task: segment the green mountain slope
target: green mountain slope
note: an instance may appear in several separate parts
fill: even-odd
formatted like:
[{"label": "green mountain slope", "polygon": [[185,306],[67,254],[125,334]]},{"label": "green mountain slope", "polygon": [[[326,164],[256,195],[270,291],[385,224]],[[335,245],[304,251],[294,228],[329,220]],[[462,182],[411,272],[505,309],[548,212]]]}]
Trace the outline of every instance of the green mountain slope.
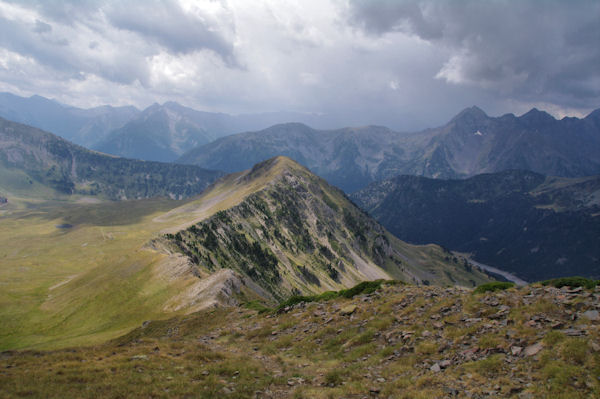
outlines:
[{"label": "green mountain slope", "polygon": [[52,134],[32,127],[5,120],[0,118],[0,190],[23,196],[49,197],[74,194],[95,195],[111,199],[145,198],[159,196],[175,198],[183,198],[197,194],[223,173],[206,170],[198,167],[139,161],[115,157],[84,149]]},{"label": "green mountain slope", "polygon": [[352,195],[352,199],[398,237],[413,243],[435,242],[453,250],[473,253],[476,260],[516,274],[529,281],[572,275],[600,277],[600,176],[574,179],[546,177],[532,172],[509,171],[494,174],[484,174],[463,180],[437,180],[412,176],[401,176],[371,185]]},{"label": "green mountain slope", "polygon": [[218,306],[234,305],[257,299],[272,303],[293,292],[310,293],[351,286],[358,281],[377,278],[398,278],[419,283],[472,285],[489,279],[475,269],[471,274],[461,265],[446,262],[447,254],[438,246],[414,246],[399,241],[350,203],[342,193],[289,159],[277,158],[244,172],[228,176],[216,182],[198,197],[177,201],[160,198],[124,201],[106,201],[94,204],[69,201],[30,201],[24,207],[10,200],[0,208],[0,350],[19,348],[52,348],[101,342],[123,334],[149,320],[158,320]]},{"label": "green mountain slope", "polygon": [[[360,281],[384,278],[401,280],[414,283],[472,286],[486,279],[486,275],[476,272],[468,272],[463,266],[447,261],[448,254],[435,245],[415,246],[400,241],[351,203],[343,193],[288,158],[277,157],[256,165],[251,170],[230,176],[211,189],[216,191],[222,190],[221,185],[238,186],[241,191],[248,185],[256,186],[250,194],[239,198],[238,203],[180,231],[168,233],[165,237],[173,249],[187,255],[199,269],[211,272],[224,268],[230,268],[254,281],[274,298],[281,299],[293,293],[314,293],[353,285]],[[211,196],[210,189],[204,196]]]}]

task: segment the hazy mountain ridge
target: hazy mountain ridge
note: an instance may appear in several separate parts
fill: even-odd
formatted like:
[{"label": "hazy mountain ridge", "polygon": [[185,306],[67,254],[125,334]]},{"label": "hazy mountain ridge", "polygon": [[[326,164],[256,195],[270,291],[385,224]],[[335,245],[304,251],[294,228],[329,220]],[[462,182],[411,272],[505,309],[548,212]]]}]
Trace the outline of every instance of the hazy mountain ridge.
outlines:
[{"label": "hazy mountain ridge", "polygon": [[198,167],[132,160],[110,156],[85,149],[52,134],[32,127],[9,121],[0,118],[0,163],[2,167],[0,184],[7,191],[15,190],[35,196],[34,189],[54,190],[60,194],[73,194],[98,195],[112,199],[145,198],[156,196],[168,196],[174,198],[182,198],[197,194],[223,173],[206,170]]},{"label": "hazy mountain ridge", "polygon": [[570,177],[600,174],[600,111],[593,112],[584,119],[568,118],[557,120],[545,113],[535,109],[519,117],[509,114],[497,118],[489,117],[476,106],[463,111],[443,127],[410,134],[394,132],[386,128],[374,126],[333,130],[317,130],[301,124],[281,124],[261,131],[244,133],[226,137],[192,150],[177,161],[230,171],[242,170],[263,159],[281,154],[292,157],[332,183],[349,192],[357,190],[372,182],[403,174],[420,175],[439,178],[463,178],[481,173],[515,169],[531,170],[544,174]]},{"label": "hazy mountain ridge", "polygon": [[212,272],[225,268],[230,268],[249,278],[278,300],[295,293],[309,294],[351,286],[361,281],[382,278],[392,278],[419,284],[457,284],[472,286],[488,278],[477,271],[468,272],[462,265],[447,261],[448,254],[435,245],[424,247],[409,245],[400,241],[351,203],[340,190],[333,187],[287,157],[277,157],[259,164],[242,174],[235,174],[215,184],[204,196],[209,196],[211,190],[220,191],[220,186],[235,185],[242,187],[260,182],[253,191],[234,206],[220,211],[210,217],[166,237],[176,251],[182,252],[204,271]]},{"label": "hazy mountain ridge", "polygon": [[275,124],[290,121],[302,121],[317,126],[331,127],[332,123],[324,116],[314,114],[293,112],[270,112],[233,115],[224,113],[199,111],[171,101],[160,105],[156,103],[141,111],[132,106],[114,107],[106,106],[84,109],[63,104],[37,95],[27,98],[7,93],[0,93],[0,117],[46,130],[77,144],[114,155],[146,160],[172,161],[193,147],[210,142],[217,138],[244,131],[262,129]]},{"label": "hazy mountain ridge", "polygon": [[145,110],[135,118],[127,123],[122,127],[111,132],[99,142],[94,144],[91,148],[106,153],[131,158],[167,162],[172,161],[188,149],[211,141],[216,137],[205,129],[202,124],[190,117],[184,112],[177,112],[183,107],[176,107],[166,104],[162,106],[155,104]]},{"label": "hazy mountain ridge", "polygon": [[0,117],[16,122],[36,127],[54,134],[80,145],[90,147],[101,137],[105,136],[111,131],[120,127],[140,113],[134,106],[115,107],[109,106],[102,106],[88,109],[84,109],[70,106],[37,95],[26,98],[7,93],[0,93]]},{"label": "hazy mountain ridge", "polygon": [[274,156],[281,155],[287,156],[306,166],[332,184],[341,188],[347,192],[364,186],[389,169],[391,164],[402,156],[405,151],[397,144],[402,135],[384,127],[371,126],[358,128],[347,128],[335,130],[318,130],[299,123],[288,123],[273,126],[262,131],[242,133],[222,138],[199,148],[192,150],[180,158],[177,162],[202,165],[210,165],[214,168],[231,172],[246,169],[251,165]]},{"label": "hazy mountain ridge", "polygon": [[352,199],[398,237],[409,242],[418,243],[436,242],[450,249],[473,253],[476,260],[516,274],[530,281],[568,275],[600,276],[600,176],[574,179],[549,177],[527,171],[507,171],[491,174],[482,174],[463,180],[443,180],[412,176],[401,176],[371,185],[351,195]]}]

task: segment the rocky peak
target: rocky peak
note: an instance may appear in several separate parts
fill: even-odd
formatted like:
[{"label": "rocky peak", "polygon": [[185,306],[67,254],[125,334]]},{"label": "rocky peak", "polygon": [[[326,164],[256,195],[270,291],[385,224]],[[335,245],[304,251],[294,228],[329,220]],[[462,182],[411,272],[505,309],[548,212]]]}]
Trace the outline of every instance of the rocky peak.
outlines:
[{"label": "rocky peak", "polygon": [[555,118],[551,115],[544,111],[541,111],[536,108],[532,108],[531,110],[519,117],[520,120],[530,125],[545,125],[549,123],[555,122]]},{"label": "rocky peak", "polygon": [[452,119],[450,123],[461,124],[473,124],[481,122],[489,118],[487,114],[483,110],[476,106],[471,107],[467,108],[462,111]]}]

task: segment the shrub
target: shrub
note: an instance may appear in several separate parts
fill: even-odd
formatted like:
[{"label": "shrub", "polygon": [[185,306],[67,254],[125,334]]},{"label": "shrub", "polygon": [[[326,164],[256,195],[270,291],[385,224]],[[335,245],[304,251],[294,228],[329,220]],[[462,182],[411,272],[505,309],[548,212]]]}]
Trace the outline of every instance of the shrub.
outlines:
[{"label": "shrub", "polygon": [[260,314],[270,311],[271,309],[267,307],[263,304],[260,302],[256,300],[245,303],[244,306],[246,308],[257,311]]},{"label": "shrub", "polygon": [[491,283],[486,283],[479,286],[474,290],[474,293],[477,294],[489,292],[493,292],[497,291],[504,290],[511,288],[515,286],[515,284],[511,282],[489,282]]},{"label": "shrub", "polygon": [[389,284],[389,285],[402,283],[394,280],[376,280],[374,281],[364,281],[351,288],[338,291],[327,291],[319,295],[305,296],[295,295],[280,304],[277,308],[278,311],[288,306],[293,306],[299,303],[304,302],[326,301],[340,297],[348,298],[348,299],[361,294],[369,294],[375,292],[384,284]]},{"label": "shrub", "polygon": [[554,287],[559,288],[566,286],[571,287],[584,287],[588,289],[592,289],[600,284],[600,280],[595,280],[577,276],[572,277],[566,277],[558,278],[542,281],[541,284],[545,286],[549,285]]},{"label": "shrub", "polygon": [[325,381],[327,385],[334,386],[340,385],[343,381],[342,375],[340,371],[341,370],[335,370],[328,372],[325,376]]}]

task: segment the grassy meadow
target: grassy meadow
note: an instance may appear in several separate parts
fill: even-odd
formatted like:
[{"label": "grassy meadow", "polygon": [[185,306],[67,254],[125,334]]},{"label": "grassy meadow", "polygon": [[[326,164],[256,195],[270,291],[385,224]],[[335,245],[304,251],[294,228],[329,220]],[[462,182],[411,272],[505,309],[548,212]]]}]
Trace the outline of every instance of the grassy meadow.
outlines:
[{"label": "grassy meadow", "polygon": [[[152,220],[156,216],[182,203],[160,199],[89,204],[59,201],[31,202],[11,198],[8,205],[1,209],[0,222],[0,349],[23,348],[49,348],[97,342],[122,334],[147,319],[163,317],[161,304],[178,288],[155,276],[152,268],[165,256],[142,248],[144,244],[158,232],[164,224]],[[71,225],[71,228],[59,228],[60,225]]]}]

